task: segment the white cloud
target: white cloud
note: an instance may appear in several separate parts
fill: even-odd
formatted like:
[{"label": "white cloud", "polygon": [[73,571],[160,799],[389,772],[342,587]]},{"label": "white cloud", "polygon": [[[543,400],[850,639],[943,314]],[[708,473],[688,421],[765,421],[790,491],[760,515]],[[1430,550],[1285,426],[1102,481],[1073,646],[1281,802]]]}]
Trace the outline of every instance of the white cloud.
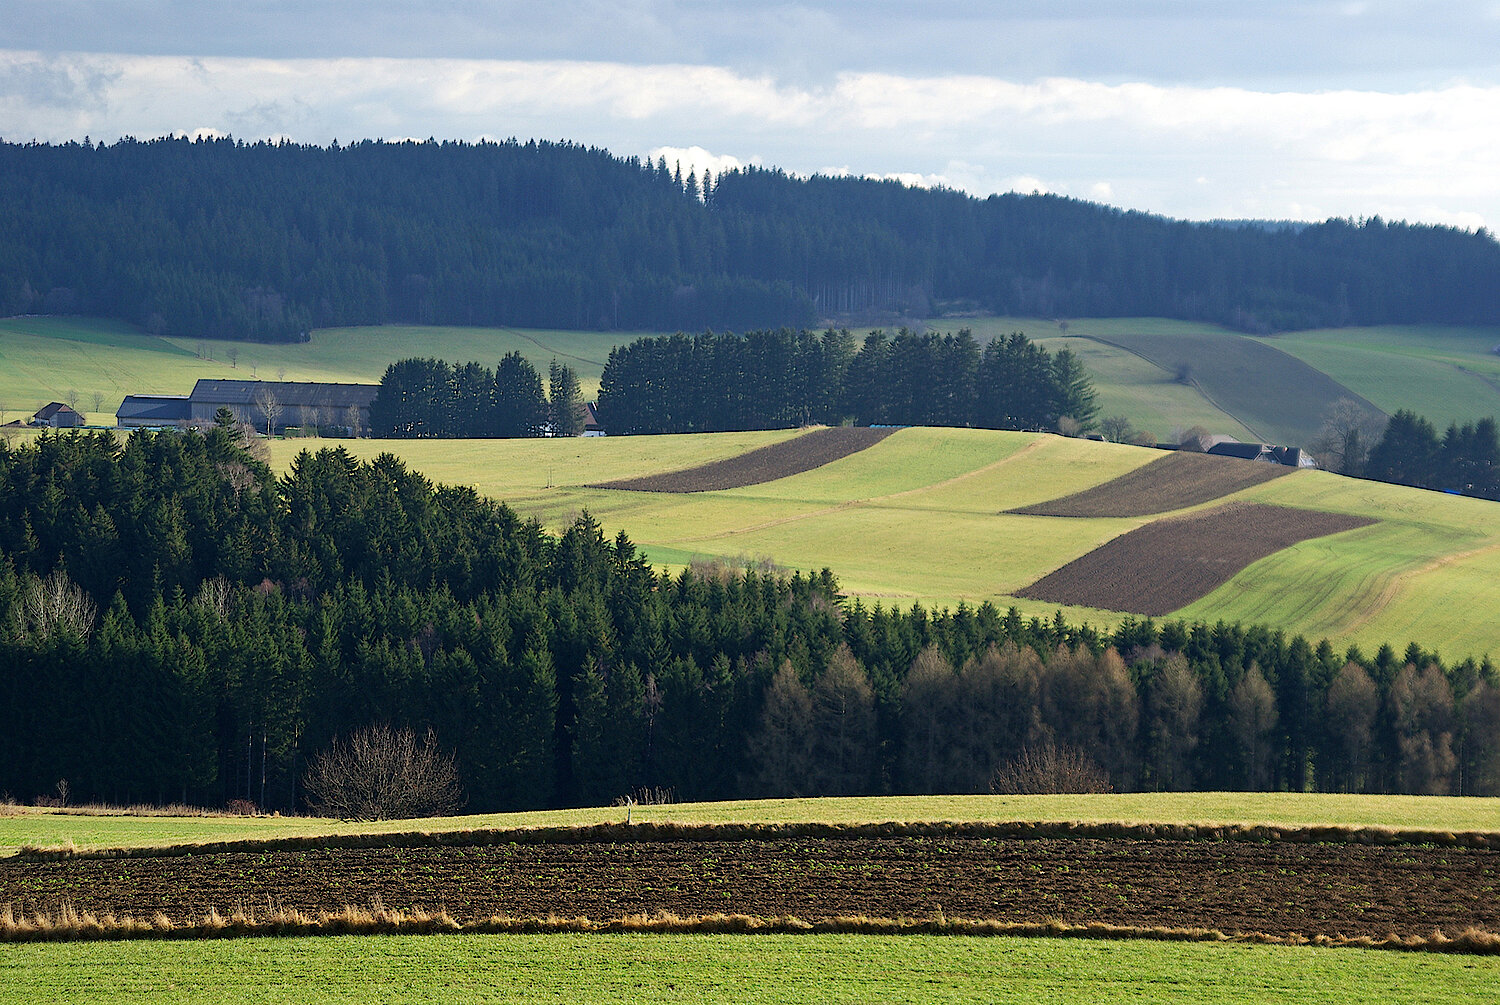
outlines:
[{"label": "white cloud", "polygon": [[728,171],[740,169],[758,163],[757,159],[752,158],[747,163],[732,155],[716,155],[699,146],[685,148],[666,146],[660,146],[649,150],[648,159],[654,163],[664,158],[669,168],[673,169],[680,164],[684,177],[691,171],[701,178],[705,170],[710,171],[715,178]]},{"label": "white cloud", "polygon": [[971,75],[922,76],[845,71],[822,83],[801,83],[714,66],[567,61],[354,58],[289,60],[0,51],[0,135],[9,140],[141,137],[196,131],[248,138],[285,137],[304,142],[404,137],[569,139],[626,155],[645,150],[700,173],[746,164],[774,165],[795,173],[840,173],[954,187],[982,196],[995,191],[1054,192],[1187,218],[1383,216],[1475,225],[1500,221],[1500,88],[1460,85],[1401,93],[1370,91],[1265,91],[1052,77],[1026,81]]}]

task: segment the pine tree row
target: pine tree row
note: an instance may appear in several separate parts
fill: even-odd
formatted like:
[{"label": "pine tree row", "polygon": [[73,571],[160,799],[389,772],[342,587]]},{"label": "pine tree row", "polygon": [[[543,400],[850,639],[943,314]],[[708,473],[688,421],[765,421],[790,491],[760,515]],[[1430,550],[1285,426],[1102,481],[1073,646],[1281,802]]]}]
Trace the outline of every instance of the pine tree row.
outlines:
[{"label": "pine tree row", "polygon": [[611,434],[705,432],[789,427],[808,424],[921,425],[1078,431],[1091,429],[1097,412],[1092,386],[1078,359],[1066,348],[1053,354],[1017,333],[981,346],[967,329],[949,335],[872,332],[857,349],[849,331],[806,332],[781,329],[740,335],[712,333],[642,338],[612,351],[601,378],[598,407],[601,421]]}]

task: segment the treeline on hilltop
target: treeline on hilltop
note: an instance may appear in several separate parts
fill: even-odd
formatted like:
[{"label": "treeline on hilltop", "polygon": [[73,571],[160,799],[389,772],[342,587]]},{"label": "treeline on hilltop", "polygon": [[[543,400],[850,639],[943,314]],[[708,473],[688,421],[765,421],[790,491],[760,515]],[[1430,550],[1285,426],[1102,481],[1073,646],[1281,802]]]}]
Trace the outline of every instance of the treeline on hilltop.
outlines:
[{"label": "treeline on hilltop", "polygon": [[371,435],[381,438],[460,437],[465,438],[575,436],[583,433],[586,422],[585,406],[575,370],[554,360],[550,366],[548,391],[544,393],[540,374],[518,351],[506,354],[493,371],[476,362],[453,365],[437,359],[404,359],[388,366],[370,408]]},{"label": "treeline on hilltop", "polygon": [[1253,332],[1358,323],[1500,323],[1500,247],[1487,232],[1370,220],[1287,227],[1188,223],[1048,195],[973,197],[859,178],[798,177],[753,167],[712,177],[566,143],[361,142],[327,147],[166,138],[103,144],[0,143],[0,314],[85,312],[120,318],[168,335],[279,340],[306,338],[310,328],[390,322],[686,331],[810,325],[824,318],[878,313],[928,317],[947,306],[1021,316],[1159,316],[1218,322]]},{"label": "treeline on hilltop", "polygon": [[1029,749],[1079,751],[1118,789],[1259,788],[1500,794],[1500,686],[1489,662],[1446,666],[1413,644],[1402,656],[1385,646],[1372,659],[1263,628],[1128,620],[1114,633],[982,608],[898,611],[841,602],[834,577],[708,567],[655,574],[622,533],[609,541],[585,514],[555,536],[468,489],[435,486],[388,455],[361,464],[339,449],[302,454],[279,480],[223,425],[205,433],[47,436],[0,452],[0,789],[23,801],[65,790],[76,800],[220,803],[236,797],[281,810],[301,805],[300,779],[310,758],[341,736],[373,723],[431,729],[456,762],[473,811],[607,802],[638,787],[672,788],[681,799],[891,792],[983,792]]},{"label": "treeline on hilltop", "polygon": [[1440,438],[1432,422],[1408,410],[1400,410],[1390,418],[1382,435],[1363,462],[1345,473],[1360,474],[1371,479],[1405,485],[1450,491],[1492,500],[1500,500],[1500,430],[1493,416],[1461,425],[1453,422]]},{"label": "treeline on hilltop", "polygon": [[705,432],[789,427],[810,424],[915,425],[1076,431],[1091,429],[1097,410],[1093,388],[1079,360],[1066,348],[1053,354],[1017,333],[981,346],[967,329],[948,335],[872,332],[858,347],[848,330],[815,333],[780,329],[739,335],[711,333],[642,338],[612,350],[601,378],[598,405],[600,421],[611,434]]}]

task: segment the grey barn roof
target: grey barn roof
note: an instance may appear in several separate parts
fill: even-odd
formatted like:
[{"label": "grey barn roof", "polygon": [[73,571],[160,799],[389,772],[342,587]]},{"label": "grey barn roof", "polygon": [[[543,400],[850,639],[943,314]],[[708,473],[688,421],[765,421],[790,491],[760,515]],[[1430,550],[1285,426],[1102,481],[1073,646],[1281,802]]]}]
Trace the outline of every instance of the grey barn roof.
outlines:
[{"label": "grey barn roof", "polygon": [[379,384],[267,381],[223,379],[199,379],[190,397],[192,404],[256,405],[256,396],[265,389],[271,390],[279,404],[284,407],[306,406],[344,408],[352,405],[367,409],[379,390]]},{"label": "grey barn roof", "polygon": [[118,421],[123,421],[174,423],[188,420],[191,416],[189,397],[185,395],[158,395],[132,394],[125,397],[116,413]]}]

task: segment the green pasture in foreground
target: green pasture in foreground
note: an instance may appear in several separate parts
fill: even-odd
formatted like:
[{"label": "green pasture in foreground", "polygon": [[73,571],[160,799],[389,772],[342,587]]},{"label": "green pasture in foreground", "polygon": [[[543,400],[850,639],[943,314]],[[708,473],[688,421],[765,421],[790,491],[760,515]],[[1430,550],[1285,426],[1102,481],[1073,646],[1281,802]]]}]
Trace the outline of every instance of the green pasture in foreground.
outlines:
[{"label": "green pasture in foreground", "polygon": [[102,319],[62,317],[0,318],[0,402],[6,418],[28,417],[51,400],[65,401],[76,391],[76,406],[89,424],[111,425],[123,396],[133,393],[188,394],[198,378],[216,378],[377,383],[390,363],[412,356],[434,357],[454,362],[479,361],[492,368],[505,353],[519,350],[545,378],[552,358],[575,368],[586,397],[593,399],[610,348],[644,334],[421,326],[384,326],[317,330],[310,343],[257,343],[154,337],[124,323]]},{"label": "green pasture in foreground", "polygon": [[755,1003],[983,1002],[1380,1003],[1403,1001],[1432,1003],[1493,1001],[1500,978],[1500,959],[1351,949],[1093,940],[837,935],[546,935],[355,936],[207,941],[0,945],[0,1003],[70,1002],[211,1003],[271,1002],[620,1003],[734,1002]]},{"label": "green pasture in foreground", "polygon": [[[1216,792],[1022,796],[966,795],[754,800],[633,807],[631,819],[642,822],[715,823],[848,823],[940,821],[1061,821],[1142,823],[1263,824],[1290,827],[1321,825],[1418,829],[1500,831],[1500,799],[1472,797]],[[348,822],[309,817],[191,817],[100,815],[21,809],[0,817],[0,855],[14,854],[20,846],[59,846],[71,841],[78,848],[155,847],[177,844],[355,833],[381,833],[617,823],[626,819],[623,807],[603,807],[374,822]]]},{"label": "green pasture in foreground", "polygon": [[[1050,617],[1057,606],[1019,600],[1013,594],[1047,573],[1153,518],[1091,519],[1016,516],[1004,512],[1102,483],[1163,456],[1154,450],[1046,435],[984,430],[915,428],[900,430],[870,449],[802,474],[746,488],[690,495],[587,489],[586,482],[684,468],[798,434],[794,431],[528,441],[335,441],[363,458],[390,451],[435,480],[471,485],[556,529],[587,509],[611,536],[622,528],[652,561],[676,567],[696,557],[770,559],[783,566],[810,572],[830,567],[847,593],[889,606],[1015,605],[1028,615]],[[1452,659],[1500,652],[1500,623],[1475,613],[1500,609],[1500,525],[1496,503],[1302,470],[1241,492],[1234,499],[1365,515],[1379,524],[1293,546],[1252,565],[1226,584],[1179,613],[1190,618],[1260,623],[1373,651],[1387,641],[1400,651],[1413,640]],[[1063,608],[1069,619],[1110,627],[1124,615],[1084,608]],[[305,441],[274,442],[273,463],[283,470]]]}]

